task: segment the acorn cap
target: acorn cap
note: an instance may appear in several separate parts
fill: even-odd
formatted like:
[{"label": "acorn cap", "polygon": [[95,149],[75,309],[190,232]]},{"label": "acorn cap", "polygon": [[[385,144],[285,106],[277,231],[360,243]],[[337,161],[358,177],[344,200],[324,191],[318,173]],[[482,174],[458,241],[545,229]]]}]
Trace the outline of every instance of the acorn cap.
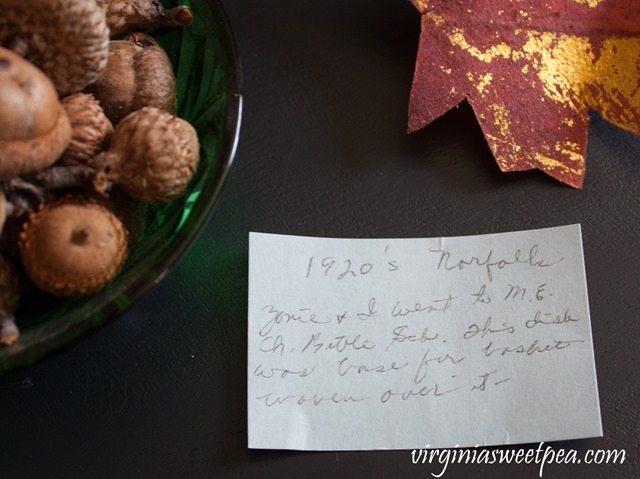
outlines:
[{"label": "acorn cap", "polygon": [[67,197],[44,206],[37,212],[31,214],[20,236],[19,247],[26,273],[39,289],[59,297],[65,297],[97,292],[119,272],[127,255],[127,232],[119,219],[108,210],[94,201],[81,198]]},{"label": "acorn cap", "polygon": [[106,66],[108,51],[109,36],[104,5],[96,0],[30,0],[26,1],[8,0],[0,0],[0,44],[18,52],[44,71],[52,80],[59,94],[66,94],[78,92],[96,79],[100,71]]},{"label": "acorn cap", "polygon": [[132,113],[120,122],[113,133],[110,149],[102,155],[105,162],[103,171],[107,178],[127,192],[132,197],[148,203],[165,203],[181,196],[185,193],[189,182],[196,171],[199,159],[199,144],[196,131],[189,123],[182,119],[156,108],[146,107]]},{"label": "acorn cap", "polygon": [[79,93],[67,97],[62,100],[62,104],[70,120],[72,132],[70,143],[59,160],[63,165],[80,165],[85,164],[107,147],[113,130],[113,126],[105,114],[100,104],[91,94]]},{"label": "acorn cap", "polygon": [[0,179],[9,179],[16,176],[35,172],[52,164],[65,149],[71,137],[71,128],[67,115],[59,101],[58,96],[51,82],[44,73],[24,59],[7,49],[0,48]]}]

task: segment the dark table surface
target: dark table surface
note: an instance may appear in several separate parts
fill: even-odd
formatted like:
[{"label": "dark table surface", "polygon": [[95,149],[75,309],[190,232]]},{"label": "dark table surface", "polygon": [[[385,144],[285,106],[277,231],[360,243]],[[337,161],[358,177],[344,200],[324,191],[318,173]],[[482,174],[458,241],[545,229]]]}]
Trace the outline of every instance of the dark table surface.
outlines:
[{"label": "dark table surface", "polygon": [[[464,105],[419,132],[406,135],[407,107],[419,34],[419,15],[409,1],[331,0],[323,1],[223,1],[235,33],[244,72],[244,117],[238,152],[211,220],[188,252],[163,281],[120,318],[88,339],[33,366],[0,376],[0,478],[19,478],[398,477],[432,477],[442,466],[412,463],[409,451],[317,453],[247,450],[246,366],[248,231],[340,237],[424,237],[486,233],[580,223],[582,227],[604,437],[552,444],[555,450],[626,450],[624,464],[545,465],[543,477],[640,478],[639,414],[640,278],[639,223],[636,211],[640,196],[640,139],[592,115],[584,190],[573,190],[537,172],[506,174],[499,172],[470,108]],[[443,478],[538,477],[538,464],[450,465]]]}]

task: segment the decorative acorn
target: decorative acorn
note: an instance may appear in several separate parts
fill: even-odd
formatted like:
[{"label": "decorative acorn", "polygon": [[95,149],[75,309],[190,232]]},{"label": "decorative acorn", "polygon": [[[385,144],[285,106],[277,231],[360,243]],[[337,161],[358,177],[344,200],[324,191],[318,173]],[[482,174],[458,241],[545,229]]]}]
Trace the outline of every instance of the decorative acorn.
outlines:
[{"label": "decorative acorn", "polygon": [[62,104],[70,120],[72,132],[71,140],[58,162],[65,165],[80,165],[85,164],[106,148],[113,132],[113,127],[99,103],[91,94],[79,93],[67,97],[62,100]]},{"label": "decorative acorn", "polygon": [[29,219],[24,225],[19,242],[20,253],[26,273],[39,289],[59,297],[67,297],[97,292],[119,272],[127,255],[127,232],[120,220],[108,210],[93,200],[69,196],[55,202],[44,205],[36,212],[30,214]]},{"label": "decorative acorn", "polygon": [[23,58],[4,48],[0,48],[0,180],[6,180],[17,176],[35,172],[52,164],[65,149],[71,138],[71,127],[66,113],[50,80],[37,68]]},{"label": "decorative acorn", "polygon": [[151,36],[141,33],[134,33],[122,40],[112,41],[109,47],[109,60],[107,66],[94,84],[86,90],[93,94],[100,103],[106,115],[113,125],[117,125],[126,115],[141,108],[149,106],[159,108],[173,114],[176,112],[176,80],[171,63],[166,53]]},{"label": "decorative acorn", "polygon": [[96,0],[30,0],[26,1],[0,0],[0,45],[9,48],[32,62],[50,78],[59,94],[76,93],[95,80],[107,62],[109,35],[104,6]]},{"label": "decorative acorn", "polygon": [[188,122],[157,108],[146,107],[129,115],[118,124],[112,136],[110,148],[89,163],[99,171],[94,180],[95,190],[105,193],[113,182],[134,198],[149,203],[165,203],[183,195],[196,170],[199,159],[199,144],[196,131]]}]

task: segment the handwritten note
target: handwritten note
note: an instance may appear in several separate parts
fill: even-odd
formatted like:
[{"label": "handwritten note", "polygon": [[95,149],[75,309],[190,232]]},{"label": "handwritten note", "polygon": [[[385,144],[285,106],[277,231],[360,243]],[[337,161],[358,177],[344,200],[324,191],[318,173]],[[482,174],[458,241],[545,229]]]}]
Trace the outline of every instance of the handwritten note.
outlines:
[{"label": "handwritten note", "polygon": [[420,239],[329,239],[251,233],[250,240],[248,358],[248,402],[249,448],[319,450],[412,449],[416,448],[514,444],[602,436],[580,229],[577,225],[549,229],[467,237]]}]

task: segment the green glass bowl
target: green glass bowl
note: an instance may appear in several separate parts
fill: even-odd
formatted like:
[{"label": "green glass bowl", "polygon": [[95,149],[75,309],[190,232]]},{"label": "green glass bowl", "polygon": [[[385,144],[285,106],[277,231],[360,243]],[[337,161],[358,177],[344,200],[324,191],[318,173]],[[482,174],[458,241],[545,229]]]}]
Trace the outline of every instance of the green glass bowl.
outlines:
[{"label": "green glass bowl", "polygon": [[[130,253],[121,273],[98,294],[65,300],[59,300],[35,290],[23,276],[22,281],[21,302],[15,316],[22,336],[14,345],[0,347],[0,372],[28,365],[83,338],[114,320],[146,291],[159,281],[193,241],[210,215],[235,152],[239,132],[242,106],[240,66],[231,30],[225,14],[218,0],[191,0],[178,2],[190,6],[194,19],[192,26],[181,28],[164,28],[150,31],[168,53],[176,73],[178,96],[178,116],[188,120],[197,130],[201,144],[200,163],[187,195],[164,206],[151,206],[131,202],[122,216],[131,233]],[[176,6],[177,0],[166,0],[165,7]]]}]

